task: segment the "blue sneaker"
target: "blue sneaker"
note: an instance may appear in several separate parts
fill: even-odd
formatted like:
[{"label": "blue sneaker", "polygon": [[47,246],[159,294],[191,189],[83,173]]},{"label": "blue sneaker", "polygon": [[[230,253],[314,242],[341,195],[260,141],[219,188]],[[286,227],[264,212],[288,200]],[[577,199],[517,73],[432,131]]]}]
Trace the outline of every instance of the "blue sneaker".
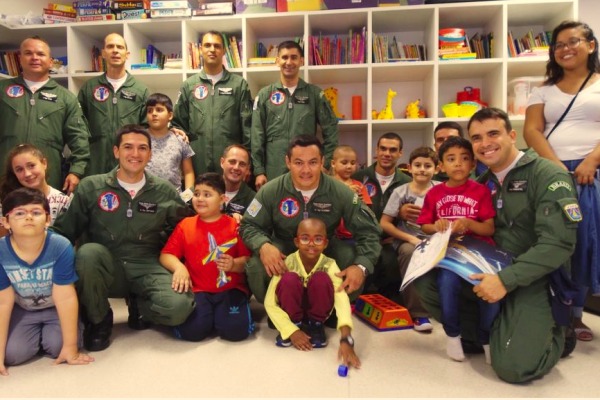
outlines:
[{"label": "blue sneaker", "polygon": [[428,318],[424,317],[417,317],[413,319],[414,327],[413,327],[416,331],[424,333],[429,333],[433,330],[433,326]]},{"label": "blue sneaker", "polygon": [[308,328],[308,334],[310,337],[310,342],[314,348],[321,348],[327,346],[327,340],[323,323],[316,321],[309,321]]},{"label": "blue sneaker", "polygon": [[290,338],[283,340],[280,334],[278,334],[276,338],[276,346],[281,347],[290,347],[292,344]]}]

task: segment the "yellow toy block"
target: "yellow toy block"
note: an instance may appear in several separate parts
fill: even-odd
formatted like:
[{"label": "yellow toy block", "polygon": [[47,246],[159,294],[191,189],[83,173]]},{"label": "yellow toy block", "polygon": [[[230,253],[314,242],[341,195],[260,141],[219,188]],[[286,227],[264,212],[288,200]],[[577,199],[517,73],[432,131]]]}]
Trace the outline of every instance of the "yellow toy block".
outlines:
[{"label": "yellow toy block", "polygon": [[403,329],[413,329],[413,322],[407,309],[379,294],[368,294],[362,295],[356,300],[354,311],[360,318],[368,323],[374,328],[380,331],[396,330]]}]

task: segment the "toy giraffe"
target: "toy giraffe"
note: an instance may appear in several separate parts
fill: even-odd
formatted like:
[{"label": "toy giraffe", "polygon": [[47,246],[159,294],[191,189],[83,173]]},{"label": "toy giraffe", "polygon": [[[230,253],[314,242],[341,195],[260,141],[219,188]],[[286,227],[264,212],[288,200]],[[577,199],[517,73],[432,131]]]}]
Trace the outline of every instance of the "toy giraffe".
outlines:
[{"label": "toy giraffe", "polygon": [[378,113],[377,118],[378,120],[393,119],[394,119],[394,114],[392,108],[392,102],[393,98],[397,95],[397,92],[393,91],[392,89],[388,89],[386,104],[385,108],[380,112]]},{"label": "toy giraffe", "polygon": [[330,103],[333,111],[338,119],[344,119],[345,115],[340,113],[338,110],[337,105],[338,97],[338,93],[337,89],[333,87],[329,87],[323,91],[326,98]]}]

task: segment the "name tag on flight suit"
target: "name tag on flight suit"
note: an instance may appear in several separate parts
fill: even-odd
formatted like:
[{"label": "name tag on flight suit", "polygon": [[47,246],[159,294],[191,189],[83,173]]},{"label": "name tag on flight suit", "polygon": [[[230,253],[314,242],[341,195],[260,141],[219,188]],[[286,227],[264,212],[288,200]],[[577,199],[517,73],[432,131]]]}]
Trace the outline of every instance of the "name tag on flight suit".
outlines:
[{"label": "name tag on flight suit", "polygon": [[233,88],[218,88],[218,93],[221,97],[221,95],[225,96],[229,96],[233,95]]},{"label": "name tag on flight suit", "polygon": [[134,93],[129,91],[125,91],[125,90],[120,92],[120,98],[125,100],[136,101],[137,95]]},{"label": "name tag on flight suit", "polygon": [[524,192],[527,190],[528,182],[527,180],[516,180],[512,181],[509,181],[508,188],[508,192]]},{"label": "name tag on flight suit", "polygon": [[39,99],[56,103],[57,101],[58,96],[55,94],[41,91],[39,95]]},{"label": "name tag on flight suit", "polygon": [[309,97],[305,96],[294,96],[294,103],[297,104],[309,104]]}]

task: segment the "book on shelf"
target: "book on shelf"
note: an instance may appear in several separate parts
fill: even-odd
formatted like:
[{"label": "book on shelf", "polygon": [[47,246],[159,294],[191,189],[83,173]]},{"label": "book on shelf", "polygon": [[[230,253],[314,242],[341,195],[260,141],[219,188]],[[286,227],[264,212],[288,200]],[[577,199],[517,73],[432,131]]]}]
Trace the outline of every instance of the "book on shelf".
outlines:
[{"label": "book on shelf", "polygon": [[359,64],[365,63],[366,27],[358,30],[350,29],[346,37],[335,35],[331,36],[313,35],[309,37],[309,61],[311,65]]},{"label": "book on shelf", "polygon": [[512,57],[529,56],[533,55],[544,56],[548,54],[549,48],[551,41],[551,32],[542,31],[536,35],[533,34],[533,30],[531,28],[527,33],[520,38],[515,38],[511,30],[507,35],[507,43],[509,56]]},{"label": "book on shelf", "polygon": [[62,4],[58,3],[54,3],[50,2],[49,4],[48,2],[46,9],[47,9],[55,11],[60,11],[72,13],[76,13],[73,5]]},{"label": "book on shelf", "polygon": [[190,2],[186,0],[175,0],[155,1],[150,0],[150,9],[168,9],[187,8],[191,8]]},{"label": "book on shelf", "polygon": [[112,9],[108,8],[76,8],[78,16],[97,15],[109,14],[112,13]]},{"label": "book on shelf", "polygon": [[131,64],[131,70],[142,70],[155,69],[159,69],[159,66],[155,64],[149,63],[137,63],[135,64]]},{"label": "book on shelf", "polygon": [[150,64],[156,65],[160,69],[164,69],[164,64],[166,60],[166,55],[152,44],[149,44],[146,48],[146,56],[145,63]]},{"label": "book on shelf", "polygon": [[235,61],[236,67],[241,68],[242,66],[241,55],[241,51],[239,47],[238,46],[238,42],[235,36],[231,36],[230,39],[230,43],[234,57],[233,57]]},{"label": "book on shelf", "polygon": [[102,56],[101,51],[102,50],[94,45],[91,50],[91,62],[92,60],[91,67],[92,65],[91,71],[98,72],[105,72],[107,68],[106,67],[106,63]]},{"label": "book on shelf", "polygon": [[231,15],[235,13],[235,8],[233,2],[217,2],[213,3],[200,3],[197,8],[192,9],[192,16],[220,15]]},{"label": "book on shelf", "polygon": [[247,59],[248,66],[264,66],[275,65],[276,63],[276,57],[252,57]]},{"label": "book on shelf", "polygon": [[148,0],[137,1],[121,0],[115,0],[112,4],[112,10],[146,9],[150,9],[150,1]]},{"label": "book on shelf", "polygon": [[78,14],[75,12],[70,12],[45,8],[43,10],[43,15],[51,15],[67,17],[71,18],[75,18]]},{"label": "book on shelf", "polygon": [[461,60],[476,59],[477,57],[477,53],[473,52],[469,52],[470,53],[445,54],[440,56],[440,60]]},{"label": "book on shelf", "polygon": [[179,54],[175,58],[173,55],[169,57],[168,56],[164,64],[164,68],[167,69],[181,69],[183,66],[183,61]]},{"label": "book on shelf", "polygon": [[121,10],[117,10],[114,12],[117,20],[129,20],[142,19],[146,19],[150,17],[149,10],[143,9],[125,9]]},{"label": "book on shelf", "polygon": [[111,7],[113,2],[112,1],[100,0],[90,0],[86,1],[74,1],[71,6],[75,9],[92,8],[109,8]]},{"label": "book on shelf", "polygon": [[83,16],[77,16],[76,19],[77,22],[86,22],[95,21],[112,20],[116,20],[116,18],[115,14],[110,13],[112,14],[91,15]]},{"label": "book on shelf", "polygon": [[160,8],[158,9],[151,9],[150,14],[151,18],[156,18],[177,17],[191,17],[191,8]]},{"label": "book on shelf", "polygon": [[443,232],[439,232],[425,239],[416,246],[406,272],[400,290],[402,290],[413,281],[436,267],[452,271],[471,284],[476,285],[478,281],[471,279],[469,275],[481,273],[495,274],[512,264],[513,254],[482,240],[478,239],[471,235],[464,235],[451,238],[451,228]]},{"label": "book on shelf", "polygon": [[21,71],[21,67],[19,61],[19,51],[0,51],[0,69],[6,74],[14,77],[19,75]]},{"label": "book on shelf", "polygon": [[45,24],[50,23],[69,23],[76,22],[76,17],[68,17],[53,15],[47,14],[43,14],[42,18]]}]

